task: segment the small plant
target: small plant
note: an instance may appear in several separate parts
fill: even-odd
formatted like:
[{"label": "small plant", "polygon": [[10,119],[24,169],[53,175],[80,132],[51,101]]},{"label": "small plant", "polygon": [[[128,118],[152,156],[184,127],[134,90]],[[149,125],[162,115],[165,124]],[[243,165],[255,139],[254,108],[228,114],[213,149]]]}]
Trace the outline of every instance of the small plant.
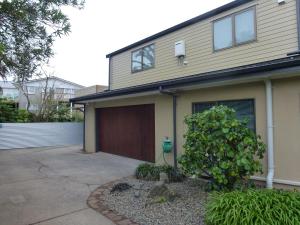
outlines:
[{"label": "small plant", "polygon": [[189,128],[185,135],[186,141],[184,145],[185,151],[179,161],[185,173],[192,175],[203,176],[208,176],[211,182],[211,188],[217,190],[230,190],[234,189],[236,183],[248,178],[258,172],[262,172],[262,166],[258,159],[262,159],[266,148],[260,137],[255,134],[252,130],[247,127],[247,120],[241,121],[237,119],[235,111],[225,106],[221,106],[213,107],[209,110],[186,117],[185,122]]},{"label": "small plant", "polygon": [[284,225],[300,225],[300,192],[295,192],[278,190],[256,189],[249,189],[246,191],[235,191],[224,193],[213,193],[210,197],[209,201],[206,207],[206,212],[205,219],[207,225]]},{"label": "small plant", "polygon": [[155,181],[160,179],[160,173],[163,172],[167,174],[168,176],[169,182],[179,182],[183,181],[185,177],[183,173],[178,169],[176,169],[173,167],[169,165],[156,165],[147,163],[143,163],[138,166],[135,173],[137,179],[151,180]]},{"label": "small plant", "polygon": [[160,166],[160,168],[161,172],[165,172],[168,176],[169,182],[181,182],[185,179],[185,175],[180,171],[182,170],[177,169],[172,166],[168,165],[162,165],[164,166]]},{"label": "small plant", "polygon": [[137,179],[152,180],[159,180],[160,167],[159,169],[159,167],[154,165],[155,164],[143,163],[138,166],[135,172],[136,177]]}]

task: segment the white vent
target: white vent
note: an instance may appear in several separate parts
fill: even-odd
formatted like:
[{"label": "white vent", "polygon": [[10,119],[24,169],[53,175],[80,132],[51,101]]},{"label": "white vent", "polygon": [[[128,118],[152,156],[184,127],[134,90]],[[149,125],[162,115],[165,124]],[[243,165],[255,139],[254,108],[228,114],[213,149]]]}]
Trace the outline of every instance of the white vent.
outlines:
[{"label": "white vent", "polygon": [[182,41],[179,41],[175,43],[175,57],[184,57],[186,55],[185,50],[185,43],[182,39]]},{"label": "white vent", "polygon": [[278,2],[278,4],[284,4],[285,2],[285,0],[277,0]]}]

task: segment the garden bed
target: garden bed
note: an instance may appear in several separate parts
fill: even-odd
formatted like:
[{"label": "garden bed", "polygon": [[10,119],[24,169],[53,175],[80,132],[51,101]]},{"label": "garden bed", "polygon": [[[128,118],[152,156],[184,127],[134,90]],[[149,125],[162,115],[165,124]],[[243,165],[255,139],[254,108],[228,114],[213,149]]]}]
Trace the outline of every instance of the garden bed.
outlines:
[{"label": "garden bed", "polygon": [[[148,196],[150,191],[155,184],[155,181],[150,181],[138,180],[132,177],[119,180],[103,187],[98,188],[90,197],[88,201],[89,205],[119,224],[117,220],[127,221],[129,225],[134,223],[144,225],[199,225],[203,224],[204,212],[204,204],[206,203],[207,193],[201,190],[199,181],[187,179],[183,182],[166,184],[168,188],[176,193],[177,197],[172,201],[162,201],[159,203],[154,203]],[[110,193],[113,184],[125,182],[133,187],[129,189],[121,192]]]}]

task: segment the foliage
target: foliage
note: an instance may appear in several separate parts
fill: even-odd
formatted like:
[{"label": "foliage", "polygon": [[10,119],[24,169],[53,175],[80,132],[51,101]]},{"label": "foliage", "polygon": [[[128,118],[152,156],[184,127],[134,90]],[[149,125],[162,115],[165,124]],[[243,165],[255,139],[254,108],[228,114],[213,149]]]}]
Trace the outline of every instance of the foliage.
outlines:
[{"label": "foliage", "polygon": [[142,164],[140,164],[136,169],[135,174],[137,179],[152,180],[159,180],[160,167],[159,169],[159,167],[154,165],[155,164],[144,163]]},{"label": "foliage", "polygon": [[23,109],[18,109],[16,117],[15,122],[22,123],[31,122],[32,118],[31,112],[30,114],[27,110]]},{"label": "foliage", "polygon": [[288,225],[300,225],[300,192],[295,192],[278,190],[256,189],[249,189],[246,191],[236,191],[225,193],[213,193],[206,207],[206,224],[209,225],[263,225],[279,225],[283,224]]},{"label": "foliage", "polygon": [[258,158],[262,159],[266,148],[260,137],[255,134],[251,129],[247,128],[247,120],[242,121],[238,120],[234,110],[222,105],[211,108],[201,113],[193,114],[192,116],[186,117],[185,122],[189,128],[185,135],[186,141],[184,145],[185,151],[179,161],[184,171],[191,175],[201,176],[204,174],[210,178],[212,188],[217,190],[224,189],[233,189],[235,184],[245,178],[248,178],[255,173],[262,171],[262,167]]},{"label": "foliage", "polygon": [[80,8],[84,5],[84,0],[33,0],[29,1],[21,0],[4,0],[0,2],[0,77],[4,78],[9,75],[13,75],[19,79],[29,78],[36,73],[42,64],[47,63],[48,59],[53,55],[53,44],[56,38],[68,34],[70,31],[70,23],[68,18],[61,10],[62,7],[69,6]]},{"label": "foliage", "polygon": [[16,114],[17,114],[16,109],[15,103],[16,105],[16,103],[12,101],[5,98],[0,98],[0,123],[9,122],[15,122]]},{"label": "foliage", "polygon": [[175,168],[175,167],[168,165],[162,165],[164,166],[160,166],[160,170],[161,172],[165,172],[168,176],[169,182],[181,182],[185,179],[185,175],[178,169]]},{"label": "foliage", "polygon": [[167,174],[168,176],[169,182],[182,182],[185,177],[181,172],[181,171],[169,165],[156,165],[147,163],[143,163],[138,166],[136,170],[136,177],[137,179],[152,180],[159,180],[160,178],[160,173],[163,172]]}]

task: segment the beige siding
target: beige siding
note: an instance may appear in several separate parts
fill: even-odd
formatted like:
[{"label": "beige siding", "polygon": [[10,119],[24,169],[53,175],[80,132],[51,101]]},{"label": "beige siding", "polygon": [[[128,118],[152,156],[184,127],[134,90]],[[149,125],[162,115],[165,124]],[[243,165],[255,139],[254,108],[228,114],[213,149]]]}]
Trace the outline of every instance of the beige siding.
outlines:
[{"label": "beige siding", "polygon": [[[155,43],[155,68],[145,71],[131,74],[131,50],[112,57],[111,80],[112,89],[115,89],[142,84],[200,73],[245,65],[285,57],[287,53],[297,50],[298,46],[297,41],[296,10],[296,0],[286,0],[286,3],[278,6],[277,1],[263,0],[257,0],[221,14],[217,16],[200,22],[167,35],[145,44]],[[256,6],[257,22],[257,41],[252,43],[247,44],[214,53],[212,45],[212,22],[217,19],[243,9],[251,6]],[[186,58],[188,65],[178,65],[177,60],[174,56],[174,43],[179,40],[185,40],[186,46]]]}]

